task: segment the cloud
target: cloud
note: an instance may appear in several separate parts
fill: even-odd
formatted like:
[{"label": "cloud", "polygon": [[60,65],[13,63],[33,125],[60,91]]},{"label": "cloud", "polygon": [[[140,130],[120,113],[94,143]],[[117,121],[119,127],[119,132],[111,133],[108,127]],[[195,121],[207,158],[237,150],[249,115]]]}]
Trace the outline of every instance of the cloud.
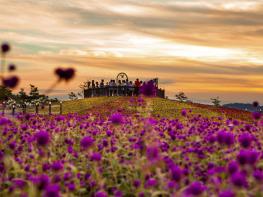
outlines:
[{"label": "cloud", "polygon": [[[30,81],[40,84],[41,88],[48,86],[53,82],[47,80],[47,75],[51,80],[55,77],[52,70],[58,66],[73,66],[80,70],[77,78],[69,85],[61,85],[60,89],[75,89],[81,81],[91,78],[112,78],[120,71],[128,72],[131,77],[138,77],[138,73],[145,78],[159,77],[162,85],[170,92],[176,88],[184,89],[191,92],[224,92],[228,91],[263,94],[262,86],[263,62],[262,54],[263,48],[262,32],[263,28],[263,2],[254,0],[249,1],[225,0],[190,0],[186,1],[174,0],[144,0],[140,1],[132,0],[103,0],[99,1],[71,0],[64,1],[60,0],[12,0],[6,1],[0,0],[0,27],[1,39],[11,42],[13,49],[8,59],[18,64],[22,77],[27,80],[20,85],[25,85]],[[45,71],[46,76],[42,76]]]}]

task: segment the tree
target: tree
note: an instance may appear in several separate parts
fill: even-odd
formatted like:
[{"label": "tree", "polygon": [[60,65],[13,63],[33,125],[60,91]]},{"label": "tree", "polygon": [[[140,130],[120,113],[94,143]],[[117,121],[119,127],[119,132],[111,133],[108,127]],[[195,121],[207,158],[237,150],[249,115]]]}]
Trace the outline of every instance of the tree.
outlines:
[{"label": "tree", "polygon": [[77,95],[73,92],[70,92],[68,95],[70,100],[77,100],[78,99]]},{"label": "tree", "polygon": [[217,98],[211,98],[211,100],[214,106],[219,107],[221,102],[219,99],[219,97],[215,97]]},{"label": "tree", "polygon": [[175,99],[181,102],[185,102],[189,99],[188,98],[185,94],[184,92],[180,92],[174,96],[177,98]]},{"label": "tree", "polygon": [[28,96],[23,88],[22,87],[16,96],[16,102],[20,104],[23,104],[27,101],[29,96]]},{"label": "tree", "polygon": [[0,101],[2,102],[8,100],[8,99],[13,97],[12,91],[8,88],[4,86],[0,86]]}]

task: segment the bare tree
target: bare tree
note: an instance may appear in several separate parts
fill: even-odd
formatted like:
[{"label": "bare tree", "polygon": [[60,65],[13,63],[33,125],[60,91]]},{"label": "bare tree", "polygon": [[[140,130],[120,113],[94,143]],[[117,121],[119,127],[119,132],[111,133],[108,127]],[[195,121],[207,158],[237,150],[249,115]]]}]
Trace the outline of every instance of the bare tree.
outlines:
[{"label": "bare tree", "polygon": [[219,99],[219,97],[215,97],[217,98],[211,98],[211,100],[214,106],[219,107],[221,102]]},{"label": "bare tree", "polygon": [[175,99],[181,102],[185,102],[189,99],[188,98],[185,94],[184,92],[180,92],[174,96],[177,98]]}]

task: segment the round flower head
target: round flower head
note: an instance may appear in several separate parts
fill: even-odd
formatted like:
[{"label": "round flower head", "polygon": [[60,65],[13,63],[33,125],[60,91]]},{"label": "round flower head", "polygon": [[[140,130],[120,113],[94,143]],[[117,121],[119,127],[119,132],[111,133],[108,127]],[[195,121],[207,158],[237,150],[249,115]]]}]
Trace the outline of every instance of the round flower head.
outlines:
[{"label": "round flower head", "polygon": [[11,72],[15,70],[16,70],[16,66],[14,64],[10,64],[8,67],[8,70]]},{"label": "round flower head", "polygon": [[238,171],[239,167],[237,162],[235,161],[231,161],[228,165],[228,172],[231,174],[233,174]]},{"label": "round flower head", "polygon": [[257,151],[253,150],[241,150],[237,156],[237,161],[242,165],[248,164],[253,165],[256,163],[259,157],[259,153]]},{"label": "round flower head", "polygon": [[186,190],[187,193],[191,195],[195,195],[197,196],[202,194],[206,188],[203,184],[204,183],[202,183],[198,181],[194,181],[196,182],[192,182],[188,187]]},{"label": "round flower head", "polygon": [[92,153],[91,158],[90,156],[91,161],[100,161],[101,159],[101,154],[97,152],[96,153]]},{"label": "round flower head", "polygon": [[234,173],[231,177],[231,180],[234,185],[238,187],[246,187],[247,185],[247,179],[245,175],[243,173],[237,172],[238,173]]},{"label": "round flower head", "polygon": [[251,145],[253,138],[253,136],[251,134],[247,133],[244,133],[240,135],[238,139],[241,146],[245,148],[247,148]]},{"label": "round flower head", "polygon": [[45,131],[39,131],[39,132],[35,134],[35,137],[38,145],[41,146],[45,146],[49,143],[50,139],[49,137],[49,133]]},{"label": "round flower head", "polygon": [[1,48],[2,53],[4,54],[10,51],[10,45],[7,43],[2,43]]},{"label": "round flower head", "polygon": [[260,104],[256,101],[255,101],[252,103],[253,107],[257,108],[259,105]]},{"label": "round flower head", "polygon": [[108,196],[106,192],[102,191],[99,191],[95,193],[95,197],[107,197]]},{"label": "round flower head", "polygon": [[235,197],[235,193],[233,191],[229,190],[226,190],[222,191],[219,193],[219,197]]},{"label": "round flower head", "polygon": [[63,68],[58,68],[55,70],[55,74],[58,76],[59,80],[63,80],[68,81],[72,79],[75,75],[75,70],[73,68],[61,69]]},{"label": "round flower head", "polygon": [[252,115],[255,120],[259,120],[261,117],[261,113],[256,111],[252,113]]},{"label": "round flower head", "polygon": [[149,81],[144,84],[140,87],[140,93],[146,96],[156,96],[156,89],[157,89],[153,81],[151,81],[153,80]]},{"label": "round flower head", "polygon": [[45,189],[44,196],[45,197],[60,197],[60,189],[58,185],[54,184],[52,185],[47,185],[49,186]]},{"label": "round flower head", "polygon": [[10,76],[12,77],[7,77],[2,79],[2,82],[5,87],[10,88],[15,88],[17,86],[19,82],[19,78],[16,76]]},{"label": "round flower head", "polygon": [[109,120],[114,124],[121,124],[123,121],[123,115],[121,113],[117,112],[117,113],[112,114]]},{"label": "round flower head", "polygon": [[80,146],[85,149],[86,149],[92,146],[94,141],[94,139],[93,138],[89,136],[86,136],[82,138],[80,142]]},{"label": "round flower head", "polygon": [[159,148],[156,146],[148,146],[146,150],[146,156],[149,161],[155,161],[159,159]]},{"label": "round flower head", "polygon": [[50,182],[49,176],[45,174],[44,174],[37,176],[35,180],[34,179],[34,183],[38,186],[36,187],[40,190],[46,189]]},{"label": "round flower head", "polygon": [[179,181],[180,181],[182,175],[182,171],[178,166],[174,165],[173,165],[170,170],[171,170],[171,175],[173,180],[178,182]]},{"label": "round flower head", "polygon": [[149,178],[146,182],[145,184],[145,188],[154,187],[158,184],[157,180],[154,178]]}]

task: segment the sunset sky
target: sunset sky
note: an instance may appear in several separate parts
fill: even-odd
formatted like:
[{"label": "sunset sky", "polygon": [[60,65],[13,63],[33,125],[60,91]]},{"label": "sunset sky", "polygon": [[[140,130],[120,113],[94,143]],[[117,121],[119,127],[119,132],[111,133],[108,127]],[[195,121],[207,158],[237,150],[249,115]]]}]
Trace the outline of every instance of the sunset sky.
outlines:
[{"label": "sunset sky", "polygon": [[0,41],[7,41],[12,45],[12,50],[8,57],[8,61],[16,64],[21,80],[19,88],[28,87],[29,83],[36,85],[43,91],[49,87],[56,78],[53,71],[57,67],[74,67],[77,71],[77,75],[74,80],[66,84],[60,84],[51,95],[62,96],[71,91],[79,91],[78,85],[85,80],[114,78],[120,72],[126,72],[130,78],[150,79],[156,77],[160,77],[160,86],[165,88],[168,96],[173,97],[178,91],[184,91],[192,100],[202,102],[209,102],[210,98],[218,96],[225,102],[250,102],[257,100],[263,103],[263,0],[257,0],[129,0],[11,0],[0,0]]}]

